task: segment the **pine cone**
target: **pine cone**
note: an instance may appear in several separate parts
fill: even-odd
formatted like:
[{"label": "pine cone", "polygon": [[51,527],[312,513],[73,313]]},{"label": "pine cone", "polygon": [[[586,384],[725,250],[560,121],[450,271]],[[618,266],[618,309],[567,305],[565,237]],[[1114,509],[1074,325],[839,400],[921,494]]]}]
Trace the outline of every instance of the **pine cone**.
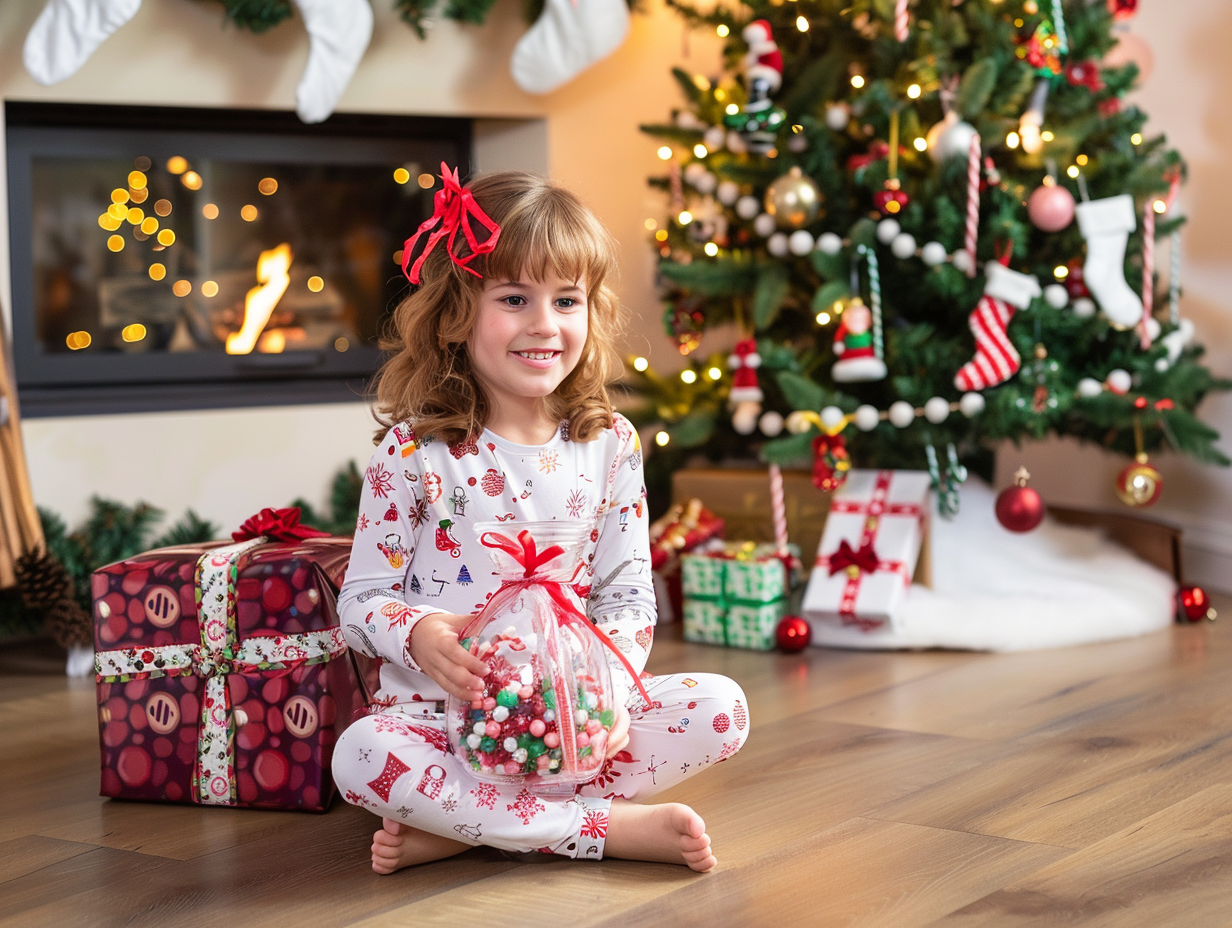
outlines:
[{"label": "pine cone", "polygon": [[16,563],[16,570],[19,592],[26,607],[35,612],[45,613],[58,603],[65,600],[72,601],[73,595],[72,582],[64,565],[51,554],[32,551],[19,557]]},{"label": "pine cone", "polygon": [[72,646],[93,647],[93,630],[90,615],[72,598],[63,598],[50,606],[46,612],[45,622],[47,629],[58,644],[66,649]]}]

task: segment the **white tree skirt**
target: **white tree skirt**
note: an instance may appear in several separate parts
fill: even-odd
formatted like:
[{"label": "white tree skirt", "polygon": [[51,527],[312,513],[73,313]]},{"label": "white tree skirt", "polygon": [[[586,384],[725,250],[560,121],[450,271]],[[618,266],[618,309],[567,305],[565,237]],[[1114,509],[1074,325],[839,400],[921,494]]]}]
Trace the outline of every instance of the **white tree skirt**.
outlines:
[{"label": "white tree skirt", "polygon": [[1047,518],[1035,531],[1015,535],[1001,527],[994,517],[995,493],[985,484],[972,478],[962,487],[961,512],[950,521],[934,515],[932,530],[932,588],[913,584],[894,623],[865,633],[855,626],[813,622],[813,643],[820,646],[872,649],[943,648],[1000,651],[1043,649],[1135,636],[1170,626],[1174,618],[1174,578],[1106,538],[1099,530],[1063,526]]}]

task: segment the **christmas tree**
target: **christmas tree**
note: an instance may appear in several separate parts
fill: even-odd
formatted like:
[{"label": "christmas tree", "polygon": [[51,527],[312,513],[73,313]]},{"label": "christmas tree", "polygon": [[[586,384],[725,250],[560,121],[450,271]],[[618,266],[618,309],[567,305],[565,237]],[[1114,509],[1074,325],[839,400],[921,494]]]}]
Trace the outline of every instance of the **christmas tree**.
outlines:
[{"label": "christmas tree", "polygon": [[736,8],[668,1],[691,24],[727,36],[724,75],[676,74],[685,101],[669,122],[642,128],[659,139],[668,174],[651,180],[669,199],[669,216],[653,231],[665,288],[664,328],[689,361],[680,375],[660,376],[641,358],[631,361],[631,380],[646,401],[636,419],[661,426],[647,468],[652,488],[690,456],[726,459],[754,454],[767,463],[812,463],[816,485],[833,489],[850,466],[930,469],[944,501],[969,466],[990,479],[993,447],[999,442],[1069,434],[1130,456],[1121,497],[1133,506],[1152,503],[1162,482],[1145,455],[1166,446],[1208,463],[1230,463],[1213,445],[1218,435],[1193,413],[1207,391],[1232,387],[1211,375],[1179,306],[1181,225],[1175,200],[1186,166],[1162,136],[1144,136],[1145,114],[1124,100],[1139,72],[1117,43],[1137,0],[753,0]]}]

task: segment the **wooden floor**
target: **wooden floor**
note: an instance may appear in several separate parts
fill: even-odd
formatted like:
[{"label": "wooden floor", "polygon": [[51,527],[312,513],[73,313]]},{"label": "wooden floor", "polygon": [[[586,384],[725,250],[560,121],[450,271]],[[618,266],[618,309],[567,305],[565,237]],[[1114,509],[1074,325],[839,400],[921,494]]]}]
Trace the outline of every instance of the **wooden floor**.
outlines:
[{"label": "wooden floor", "polygon": [[339,802],[324,816],[108,802],[97,797],[97,736],[92,685],[66,683],[46,649],[0,646],[0,925],[67,926],[529,926],[997,926],[1065,924],[1199,928],[1232,924],[1232,600],[1224,597],[1224,620],[1109,644],[1009,656],[942,652],[886,654],[810,650],[802,655],[762,654],[683,644],[666,631],[658,640],[650,668],[724,672],[742,682],[749,698],[753,734],[741,755],[673,791],[670,797],[692,803],[705,818],[721,863],[718,871],[701,876],[679,867],[619,861],[589,863],[539,856],[524,861],[484,849],[386,878],[373,875],[365,858],[375,817]]}]

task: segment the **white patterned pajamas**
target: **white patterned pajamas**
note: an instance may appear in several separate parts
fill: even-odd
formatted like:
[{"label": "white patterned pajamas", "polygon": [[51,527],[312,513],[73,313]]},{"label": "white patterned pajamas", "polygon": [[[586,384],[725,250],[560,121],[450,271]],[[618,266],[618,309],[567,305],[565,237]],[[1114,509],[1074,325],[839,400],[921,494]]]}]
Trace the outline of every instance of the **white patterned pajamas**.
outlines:
[{"label": "white patterned pajamas", "polygon": [[333,756],[334,777],[347,801],[409,826],[466,843],[517,852],[544,851],[574,858],[602,858],[611,799],[644,800],[737,753],[748,734],[747,704],[741,688],[727,677],[711,674],[672,674],[646,679],[645,686],[658,706],[646,712],[639,694],[632,695],[629,745],[605,764],[599,776],[570,795],[559,798],[534,794],[515,785],[487,783],[475,778],[467,765],[448,749],[442,719],[421,711],[419,719],[394,708],[352,724],[337,744]]},{"label": "white patterned pajamas", "polygon": [[[613,425],[588,442],[571,441],[565,425],[543,446],[519,446],[489,431],[456,445],[419,437],[407,422],[392,427],[367,466],[350,564],[337,607],[349,646],[381,661],[381,687],[376,696],[376,713],[352,725],[334,748],[333,775],[346,800],[433,834],[514,851],[546,850],[572,857],[601,857],[611,798],[644,799],[737,752],[748,735],[747,701],[737,683],[714,674],[664,675],[645,682],[656,707],[647,711],[629,673],[642,674],[652,642],[657,612],[651,579],[648,528],[640,442],[629,421],[616,414]],[[508,521],[510,538],[525,522],[556,521],[586,524],[590,531],[572,587],[584,606],[588,626],[624,658],[607,653],[615,699],[630,707],[631,721],[629,746],[607,762],[596,779],[565,798],[536,796],[515,786],[482,784],[446,743],[443,709],[446,692],[414,663],[409,642],[419,621],[432,614],[469,615],[479,612],[501,585],[477,524]]]}]

